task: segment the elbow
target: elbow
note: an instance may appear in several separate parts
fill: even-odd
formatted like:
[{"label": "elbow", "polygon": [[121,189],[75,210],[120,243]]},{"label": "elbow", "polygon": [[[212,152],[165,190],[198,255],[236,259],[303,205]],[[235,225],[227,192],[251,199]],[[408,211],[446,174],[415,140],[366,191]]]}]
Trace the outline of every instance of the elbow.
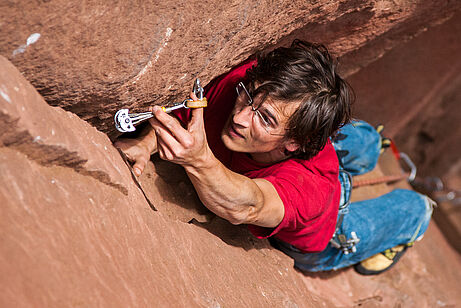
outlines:
[{"label": "elbow", "polygon": [[236,225],[244,224],[247,221],[238,217],[230,217],[227,219],[231,224]]},{"label": "elbow", "polygon": [[228,215],[226,215],[225,219],[231,223],[231,224],[236,225],[244,224],[246,221],[245,216],[240,213],[228,213]]},{"label": "elbow", "polygon": [[230,223],[234,225],[247,224],[252,223],[253,219],[251,218],[255,212],[253,207],[249,207],[242,211],[236,211],[228,212],[228,214],[226,218]]}]

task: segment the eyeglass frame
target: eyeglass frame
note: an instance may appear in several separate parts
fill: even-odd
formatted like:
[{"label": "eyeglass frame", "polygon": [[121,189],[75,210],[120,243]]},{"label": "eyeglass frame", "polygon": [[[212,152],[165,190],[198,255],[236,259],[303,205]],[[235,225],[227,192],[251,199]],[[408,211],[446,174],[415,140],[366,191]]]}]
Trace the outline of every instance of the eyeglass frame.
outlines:
[{"label": "eyeglass frame", "polygon": [[270,123],[267,122],[264,118],[260,111],[258,110],[262,103],[256,108],[254,106],[254,101],[249,92],[242,81],[240,81],[235,88],[237,93],[237,97],[240,96],[239,87],[240,86],[244,90],[247,95],[249,100],[245,104],[248,106],[250,106],[252,111],[256,114],[257,114],[261,121],[262,121],[264,130],[270,134],[276,136],[284,136],[284,134],[277,134],[269,132],[268,130],[270,127]]}]

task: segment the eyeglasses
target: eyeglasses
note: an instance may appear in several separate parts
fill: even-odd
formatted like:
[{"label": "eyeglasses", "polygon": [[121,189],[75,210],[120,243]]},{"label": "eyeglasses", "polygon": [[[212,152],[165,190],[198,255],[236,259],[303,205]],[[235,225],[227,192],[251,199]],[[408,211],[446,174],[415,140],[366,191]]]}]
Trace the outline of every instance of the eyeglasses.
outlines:
[{"label": "eyeglasses", "polygon": [[272,121],[271,123],[271,118],[275,120],[275,117],[271,114],[267,115],[262,113],[259,109],[262,104],[259,104],[259,106],[255,106],[254,101],[251,96],[249,92],[244,85],[243,82],[239,82],[236,88],[237,96],[238,94],[238,99],[246,105],[251,107],[251,109],[257,116],[261,125],[266,131],[272,135],[277,135],[282,136],[285,134],[277,134],[270,131],[276,130],[276,126]]}]

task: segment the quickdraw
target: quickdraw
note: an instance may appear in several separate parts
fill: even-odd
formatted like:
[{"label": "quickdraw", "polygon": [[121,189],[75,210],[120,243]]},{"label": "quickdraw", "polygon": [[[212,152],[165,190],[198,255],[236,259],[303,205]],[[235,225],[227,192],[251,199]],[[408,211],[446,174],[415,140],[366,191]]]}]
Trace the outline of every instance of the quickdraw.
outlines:
[{"label": "quickdraw", "polygon": [[389,183],[398,181],[406,179],[411,183],[415,180],[417,171],[417,167],[406,153],[399,152],[397,148],[393,142],[391,142],[390,147],[393,153],[397,160],[402,161],[406,164],[406,167],[411,171],[407,172],[404,172],[400,174],[392,175],[387,175],[371,179],[359,180],[355,179],[352,187],[355,188],[359,187],[384,183]]},{"label": "quickdraw", "polygon": [[[130,114],[128,109],[121,109],[115,114],[114,118],[115,126],[117,130],[123,133],[128,132],[132,132],[136,130],[135,126],[142,122],[151,118],[154,116],[152,112],[134,113]],[[204,90],[200,84],[200,80],[197,78],[194,83],[193,89],[193,93],[197,96],[198,100],[186,99],[179,103],[175,103],[168,106],[163,106],[162,108],[164,112],[168,113],[174,110],[182,108],[200,108],[207,107],[207,100],[204,96]]]}]

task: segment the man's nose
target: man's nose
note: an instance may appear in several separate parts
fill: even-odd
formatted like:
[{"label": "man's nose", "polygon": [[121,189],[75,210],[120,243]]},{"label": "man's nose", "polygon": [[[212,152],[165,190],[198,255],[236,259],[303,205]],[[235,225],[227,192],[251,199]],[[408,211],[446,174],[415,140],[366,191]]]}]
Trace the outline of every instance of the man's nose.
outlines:
[{"label": "man's nose", "polygon": [[253,113],[251,106],[244,106],[244,107],[236,112],[233,117],[233,121],[234,123],[243,127],[249,127],[251,123],[252,119]]}]

